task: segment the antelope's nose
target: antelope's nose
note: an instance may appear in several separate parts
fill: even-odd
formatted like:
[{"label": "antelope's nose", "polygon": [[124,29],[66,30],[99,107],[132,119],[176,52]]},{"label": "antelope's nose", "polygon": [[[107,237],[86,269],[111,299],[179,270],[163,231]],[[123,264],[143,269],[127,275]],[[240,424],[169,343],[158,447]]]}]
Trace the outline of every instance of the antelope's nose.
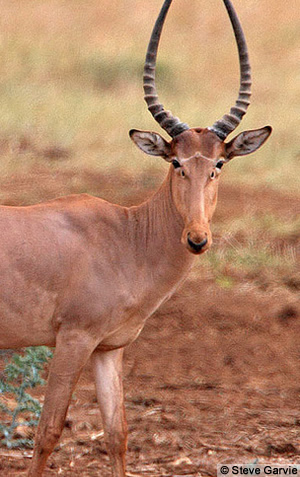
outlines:
[{"label": "antelope's nose", "polygon": [[201,253],[208,242],[207,236],[199,242],[200,241],[195,241],[191,239],[190,232],[187,236],[187,238],[188,244],[192,252],[197,254]]}]

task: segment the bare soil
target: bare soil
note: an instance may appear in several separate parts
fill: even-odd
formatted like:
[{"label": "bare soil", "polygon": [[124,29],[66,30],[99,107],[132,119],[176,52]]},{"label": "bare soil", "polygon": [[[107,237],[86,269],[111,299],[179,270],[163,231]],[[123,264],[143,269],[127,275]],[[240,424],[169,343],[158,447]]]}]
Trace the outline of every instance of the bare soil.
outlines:
[{"label": "bare soil", "polygon": [[[250,463],[256,460],[260,462],[300,463],[300,445],[299,384],[300,328],[299,282],[294,278],[285,286],[263,287],[251,280],[238,282],[230,289],[218,287],[213,279],[189,279],[172,299],[150,318],[138,340],[126,350],[124,365],[124,380],[129,436],[127,459],[129,476],[184,476],[216,475],[216,464],[228,462]],[[110,476],[109,465],[101,431],[101,423],[91,371],[88,364],[79,382],[71,405],[62,439],[49,460],[45,476]],[[221,191],[215,220],[221,222],[229,217],[241,216],[250,211],[268,211],[278,215],[295,214],[300,205],[300,199],[266,190],[258,192],[250,189],[226,185]],[[30,452],[21,450],[10,451],[0,448],[0,475],[12,477],[25,475],[30,463]],[[139,183],[133,195],[126,198],[118,197],[122,202],[133,203],[142,198],[138,192]],[[89,188],[96,187],[94,177],[86,180]],[[299,238],[292,237],[294,247],[299,243]],[[104,183],[99,176],[97,184]],[[106,197],[111,199],[108,187]],[[113,190],[121,190],[114,184]]]}]

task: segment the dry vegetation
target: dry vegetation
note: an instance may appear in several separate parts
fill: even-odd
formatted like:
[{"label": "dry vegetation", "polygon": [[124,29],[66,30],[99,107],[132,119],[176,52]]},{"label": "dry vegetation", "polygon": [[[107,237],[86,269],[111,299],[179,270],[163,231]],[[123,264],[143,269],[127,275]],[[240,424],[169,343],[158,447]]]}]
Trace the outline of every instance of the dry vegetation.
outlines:
[{"label": "dry vegetation", "polygon": [[[281,395],[282,427],[294,437],[293,459],[300,450],[295,422],[299,348],[293,334],[298,332],[300,279],[299,272],[299,172],[300,145],[299,6],[296,0],[286,3],[275,0],[235,0],[249,43],[254,81],[252,106],[238,131],[272,124],[274,131],[268,143],[253,156],[237,159],[225,168],[214,227],[215,245],[209,254],[197,262],[192,275],[192,290],[196,292],[196,283],[208,304],[201,308],[202,332],[196,331],[199,321],[197,299],[185,288],[172,309],[165,308],[146,329],[137,347],[130,351],[126,363],[128,386],[128,409],[131,421],[130,470],[149,475],[183,475],[183,468],[189,468],[189,475],[200,475],[201,463],[197,464],[197,455],[211,465],[231,454],[227,441],[239,456],[270,456],[281,431],[277,425],[276,396]],[[64,0],[23,0],[19,2],[0,2],[0,203],[24,205],[70,193],[88,192],[125,205],[141,201],[161,182],[167,167],[163,161],[145,156],[131,145],[128,135],[129,128],[157,129],[142,99],[142,63],[153,20],[161,5],[161,0],[144,1],[138,0]],[[238,69],[236,49],[222,0],[174,0],[161,43],[158,70],[158,88],[164,104],[192,126],[206,126],[227,111],[235,99],[238,88]],[[75,433],[66,443],[67,452],[48,475],[55,475],[61,467],[65,475],[78,475],[97,475],[98,462],[107,462],[103,446],[93,455],[89,444],[83,444],[83,465],[94,464],[85,474],[67,459],[72,451],[70,447],[82,424],[82,439],[86,439],[96,422],[92,412],[96,406],[90,396],[89,423],[79,419],[82,403],[79,397],[71,410]],[[162,391],[165,380],[163,353],[155,368],[155,353],[169,340],[167,369],[175,376],[180,366],[180,335],[184,329],[189,351],[198,347],[198,339],[205,337],[202,351],[192,353],[190,369],[186,363],[184,383],[193,380],[200,403],[192,395],[187,405],[181,385],[176,390]],[[182,421],[177,437],[164,441],[154,428]],[[173,458],[150,466],[156,452],[167,455],[165,445],[174,450]],[[169,328],[160,326],[160,319],[173,311],[178,321]],[[151,421],[144,436],[138,432],[144,425],[134,409]],[[23,465],[12,464],[11,476],[19,475]],[[93,392],[89,383],[80,391],[85,398]],[[220,351],[212,365],[209,361],[217,343]],[[289,345],[288,358],[280,347],[283,338]],[[138,364],[143,356],[148,356],[152,364],[148,370],[145,360]],[[184,456],[191,465],[178,464],[179,456]],[[284,393],[288,382],[293,389],[289,398]],[[193,435],[193,429],[203,432],[204,438]],[[192,434],[194,443],[190,446],[185,443]],[[252,428],[244,431],[250,418]],[[222,437],[218,425],[226,429]],[[204,419],[201,429],[198,424],[199,418]],[[176,398],[182,404],[178,412]],[[250,345],[243,330],[250,335]],[[230,393],[230,385],[237,400]]]},{"label": "dry vegetation", "polygon": [[[2,173],[21,172],[24,168],[45,167],[50,175],[61,171],[78,169],[79,176],[83,169],[105,172],[115,169],[137,175],[145,170],[162,169],[164,165],[135,151],[128,139],[127,132],[131,127],[150,128],[155,127],[142,99],[141,76],[145,47],[153,21],[161,2],[157,0],[147,3],[139,1],[111,2],[105,0],[100,2],[23,1],[20,6],[12,2],[3,2],[1,20],[0,68],[1,73],[0,94],[1,107],[0,128],[1,133]],[[243,129],[257,127],[270,123],[275,128],[271,142],[253,157],[235,161],[226,175],[226,181],[249,183],[257,187],[266,186],[297,192],[299,185],[295,171],[299,153],[299,51],[298,44],[299,18],[296,0],[290,2],[288,7],[275,0],[250,0],[246,2],[236,0],[236,7],[241,15],[249,43],[254,77],[253,103],[242,125]],[[185,5],[180,1],[174,2],[164,33],[160,52],[158,81],[160,93],[167,106],[192,125],[208,125],[227,110],[236,97],[238,82],[238,70],[236,50],[230,26],[221,1],[205,2],[194,0]]]}]

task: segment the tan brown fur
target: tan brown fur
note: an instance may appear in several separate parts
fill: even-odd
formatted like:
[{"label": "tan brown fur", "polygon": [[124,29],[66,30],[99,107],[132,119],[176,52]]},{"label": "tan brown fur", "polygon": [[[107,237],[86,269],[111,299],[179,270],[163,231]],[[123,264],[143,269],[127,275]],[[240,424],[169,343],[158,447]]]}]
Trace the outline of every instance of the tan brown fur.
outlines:
[{"label": "tan brown fur", "polygon": [[154,117],[173,139],[169,142],[155,132],[131,130],[130,135],[135,144],[146,153],[161,157],[170,164],[168,175],[159,190],[146,202],[138,206],[125,208],[88,195],[71,196],[28,207],[0,207],[0,278],[0,348],[16,348],[41,345],[56,346],[50,369],[44,405],[37,432],[34,453],[28,477],[41,477],[48,458],[61,435],[71,397],[82,370],[88,359],[92,358],[98,400],[102,418],[113,477],[125,477],[125,456],[127,441],[127,431],[122,384],[122,358],[124,348],[140,334],[146,320],[165,300],[169,299],[188,274],[196,256],[208,251],[212,242],[210,225],[217,202],[218,186],[222,165],[237,156],[249,154],[259,148],[271,134],[271,127],[240,133],[227,144],[223,140],[236,126],[248,107],[250,94],[248,62],[244,37],[230,0],[224,0],[238,37],[240,61],[244,71],[241,77],[241,88],[235,108],[209,129],[190,128],[166,111],[158,101],[155,84],[155,64],[159,37],[164,19],[172,0],[166,0],[150,41],[144,73],[144,86],[147,104]]}]

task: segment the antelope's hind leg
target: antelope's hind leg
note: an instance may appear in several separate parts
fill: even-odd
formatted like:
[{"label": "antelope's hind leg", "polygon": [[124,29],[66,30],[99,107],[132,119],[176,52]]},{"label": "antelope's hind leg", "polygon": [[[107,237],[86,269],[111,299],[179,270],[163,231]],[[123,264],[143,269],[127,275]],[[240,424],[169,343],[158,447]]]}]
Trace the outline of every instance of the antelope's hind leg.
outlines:
[{"label": "antelope's hind leg", "polygon": [[92,356],[93,366],[96,386],[97,396],[102,418],[104,429],[106,445],[111,464],[113,477],[125,477],[125,456],[127,445],[127,428],[124,405],[122,375],[122,367],[123,349],[116,349],[118,350],[106,351],[106,352],[95,350]]},{"label": "antelope's hind leg", "polygon": [[69,404],[76,384],[83,368],[93,351],[95,344],[91,339],[82,332],[64,332],[60,331],[57,337],[55,353],[51,363],[44,404],[37,432],[33,457],[29,471],[28,477],[38,477],[42,476],[47,460],[62,433]]}]

